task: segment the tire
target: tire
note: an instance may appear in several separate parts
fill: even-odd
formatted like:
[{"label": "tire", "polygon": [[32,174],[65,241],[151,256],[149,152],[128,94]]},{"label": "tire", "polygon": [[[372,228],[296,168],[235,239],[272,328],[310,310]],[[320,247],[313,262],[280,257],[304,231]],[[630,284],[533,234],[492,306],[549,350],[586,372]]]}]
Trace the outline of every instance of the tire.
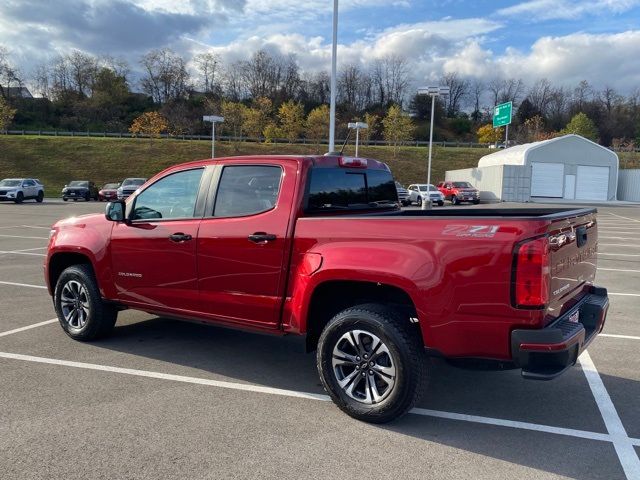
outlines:
[{"label": "tire", "polygon": [[85,201],[88,202],[91,200],[91,197],[89,193],[87,193],[84,198]]},{"label": "tire", "polygon": [[[336,405],[343,411],[355,419],[373,423],[385,423],[400,417],[409,411],[419,399],[425,384],[427,364],[420,336],[408,319],[396,311],[379,304],[362,304],[342,311],[333,317],[324,328],[319,340],[317,352],[317,367],[322,384]],[[355,363],[335,361],[335,352],[349,356]],[[372,350],[377,352],[372,364],[365,357],[376,343],[376,339],[381,342]],[[374,380],[376,396],[370,382]],[[354,348],[354,339],[360,350]],[[392,384],[386,379],[392,379]]]},{"label": "tire", "polygon": [[106,303],[101,299],[93,271],[89,265],[80,264],[69,267],[62,272],[56,284],[54,294],[54,306],[61,326],[67,335],[76,340],[83,341],[89,341],[98,339],[107,335],[111,332],[117,319],[117,310],[112,306]]},{"label": "tire", "polygon": [[476,205],[478,205],[480,202],[480,200],[473,200],[473,204]]},{"label": "tire", "polygon": [[438,205],[440,206],[444,206],[444,201],[438,201]]},{"label": "tire", "polygon": [[457,205],[459,204],[459,200],[458,199],[454,194],[451,198],[451,202],[453,205]]},{"label": "tire", "polygon": [[68,198],[64,197],[63,196],[63,201],[67,202],[68,200]]},{"label": "tire", "polygon": [[14,201],[17,204],[19,204],[23,202],[24,200],[24,196],[23,192],[18,192]]},{"label": "tire", "polygon": [[73,201],[76,202],[77,202],[77,198],[74,198]]},{"label": "tire", "polygon": [[417,206],[422,206],[422,197],[418,196],[416,202]]},{"label": "tire", "polygon": [[42,203],[44,199],[44,195],[43,191],[39,191],[37,195],[36,200],[38,203]]}]

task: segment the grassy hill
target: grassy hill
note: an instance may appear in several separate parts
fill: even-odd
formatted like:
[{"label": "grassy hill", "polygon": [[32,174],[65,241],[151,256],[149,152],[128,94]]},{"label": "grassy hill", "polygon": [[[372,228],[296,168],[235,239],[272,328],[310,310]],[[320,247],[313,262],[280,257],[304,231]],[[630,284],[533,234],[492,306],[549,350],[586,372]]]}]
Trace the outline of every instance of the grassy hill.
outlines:
[{"label": "grassy hill", "polygon": [[[187,141],[168,139],[154,140],[152,144],[148,139],[133,139],[18,136],[0,136],[0,178],[15,177],[38,177],[45,185],[48,196],[56,196],[64,185],[74,179],[90,179],[100,185],[132,176],[148,177],[169,166],[182,162],[210,157],[210,141]],[[394,160],[392,147],[373,147],[361,146],[359,156],[377,159],[389,164],[395,177],[404,184],[426,181],[427,147],[402,147]],[[230,143],[218,142],[216,146],[216,156],[256,154],[320,154],[326,152],[326,146],[243,143]],[[433,152],[432,177],[433,182],[444,178],[445,171],[476,166],[478,159],[488,151],[478,148],[446,148],[436,147]],[[345,150],[346,154],[354,155],[354,148],[351,144]]]},{"label": "grassy hill", "polygon": [[[209,158],[211,145],[209,141],[186,141],[169,139],[155,140],[151,143],[148,139],[133,139],[19,136],[0,136],[0,178],[15,177],[37,177],[45,184],[47,196],[57,196],[64,184],[74,179],[87,179],[95,181],[99,185],[132,176],[148,177],[171,165],[196,159]],[[427,158],[428,152],[426,147],[401,147],[396,159],[391,147],[373,147],[361,146],[359,155],[385,161],[390,166],[395,177],[404,185],[426,181]],[[446,170],[475,167],[480,157],[491,152],[481,148],[434,147],[431,177],[433,182],[443,179]],[[256,154],[310,154],[325,153],[326,146],[242,143],[232,143],[218,142],[216,146],[216,156]],[[621,168],[640,168],[640,153],[621,153]],[[354,148],[352,144],[345,149],[346,154],[354,155]]]}]

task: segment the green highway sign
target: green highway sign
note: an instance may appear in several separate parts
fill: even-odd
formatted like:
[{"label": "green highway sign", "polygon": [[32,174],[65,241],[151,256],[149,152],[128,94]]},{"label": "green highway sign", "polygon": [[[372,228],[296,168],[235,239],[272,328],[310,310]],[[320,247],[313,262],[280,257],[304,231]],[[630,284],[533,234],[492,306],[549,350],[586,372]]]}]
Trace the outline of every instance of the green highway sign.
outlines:
[{"label": "green highway sign", "polygon": [[496,128],[510,124],[512,119],[512,102],[508,102],[495,106],[494,108],[493,123],[493,127]]}]

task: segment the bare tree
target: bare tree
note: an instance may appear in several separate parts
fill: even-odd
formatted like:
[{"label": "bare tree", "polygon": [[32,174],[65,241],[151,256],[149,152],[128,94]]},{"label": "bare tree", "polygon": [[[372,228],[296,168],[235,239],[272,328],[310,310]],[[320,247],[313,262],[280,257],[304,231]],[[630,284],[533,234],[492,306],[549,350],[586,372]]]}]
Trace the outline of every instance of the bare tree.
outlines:
[{"label": "bare tree", "polygon": [[540,79],[535,82],[529,91],[527,97],[531,103],[534,110],[538,111],[543,117],[546,117],[549,103],[551,99],[551,95],[553,91],[551,84],[545,77],[544,79]]},{"label": "bare tree", "polygon": [[377,100],[380,104],[384,105],[392,103],[402,105],[404,101],[409,83],[409,69],[407,60],[403,57],[395,55],[389,55],[374,62],[372,75],[377,95]]},{"label": "bare tree", "polygon": [[460,111],[464,98],[469,94],[469,81],[465,79],[460,78],[456,72],[444,74],[440,82],[449,87],[450,91],[449,95],[445,99],[445,108],[447,117],[455,117]]},{"label": "bare tree", "polygon": [[98,64],[97,59],[93,56],[78,50],[73,50],[64,60],[68,66],[69,77],[71,81],[71,88],[78,94],[83,97],[87,97],[91,95],[94,81],[98,70]]},{"label": "bare tree", "polygon": [[218,66],[220,62],[220,59],[218,55],[210,52],[195,55],[194,60],[196,65],[201,76],[201,87],[203,88],[204,92],[209,94],[214,93],[216,85],[216,74],[218,71]]},{"label": "bare tree", "polygon": [[480,121],[482,116],[481,107],[481,102],[482,96],[484,92],[485,86],[483,82],[478,79],[474,79],[472,83],[470,88],[470,92],[472,100],[472,105],[473,111],[471,115],[472,119],[476,122]]},{"label": "bare tree", "polygon": [[525,87],[524,82],[520,79],[516,79],[512,78],[508,79],[503,79],[496,77],[487,84],[492,97],[493,105],[495,105],[511,101],[516,105],[524,93]]},{"label": "bare tree", "polygon": [[246,97],[246,90],[241,72],[242,64],[240,60],[227,66],[223,71],[222,76],[223,90],[228,100],[235,102],[237,102]]},{"label": "bare tree", "polygon": [[584,108],[586,103],[593,98],[593,90],[589,83],[585,80],[582,80],[574,89],[573,95],[573,99],[574,106],[578,111],[582,111]]},{"label": "bare tree", "polygon": [[9,60],[9,54],[6,48],[0,46],[0,95],[4,98],[8,98],[10,89],[13,87],[18,87],[22,86],[22,77],[19,71]]},{"label": "bare tree", "polygon": [[189,75],[186,68],[185,60],[179,55],[168,49],[160,49],[151,51],[142,57],[140,64],[145,69],[145,76],[141,79],[141,84],[143,91],[151,96],[156,103],[163,103],[185,97],[189,87]]}]

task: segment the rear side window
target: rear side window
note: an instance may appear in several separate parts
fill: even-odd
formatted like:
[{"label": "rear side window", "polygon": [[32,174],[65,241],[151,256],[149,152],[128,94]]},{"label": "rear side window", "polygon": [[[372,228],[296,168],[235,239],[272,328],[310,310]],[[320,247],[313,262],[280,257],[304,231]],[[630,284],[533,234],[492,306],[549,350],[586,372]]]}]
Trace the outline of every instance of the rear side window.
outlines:
[{"label": "rear side window", "polygon": [[220,180],[215,202],[214,217],[232,217],[253,215],[273,209],[276,205],[279,193],[282,174],[282,168],[278,166],[262,166],[241,165],[237,166],[225,166]]},{"label": "rear side window", "polygon": [[312,170],[308,196],[307,211],[358,209],[376,207],[389,207],[395,205],[398,201],[396,187],[391,173],[385,170],[346,170],[342,168],[318,168]]}]

